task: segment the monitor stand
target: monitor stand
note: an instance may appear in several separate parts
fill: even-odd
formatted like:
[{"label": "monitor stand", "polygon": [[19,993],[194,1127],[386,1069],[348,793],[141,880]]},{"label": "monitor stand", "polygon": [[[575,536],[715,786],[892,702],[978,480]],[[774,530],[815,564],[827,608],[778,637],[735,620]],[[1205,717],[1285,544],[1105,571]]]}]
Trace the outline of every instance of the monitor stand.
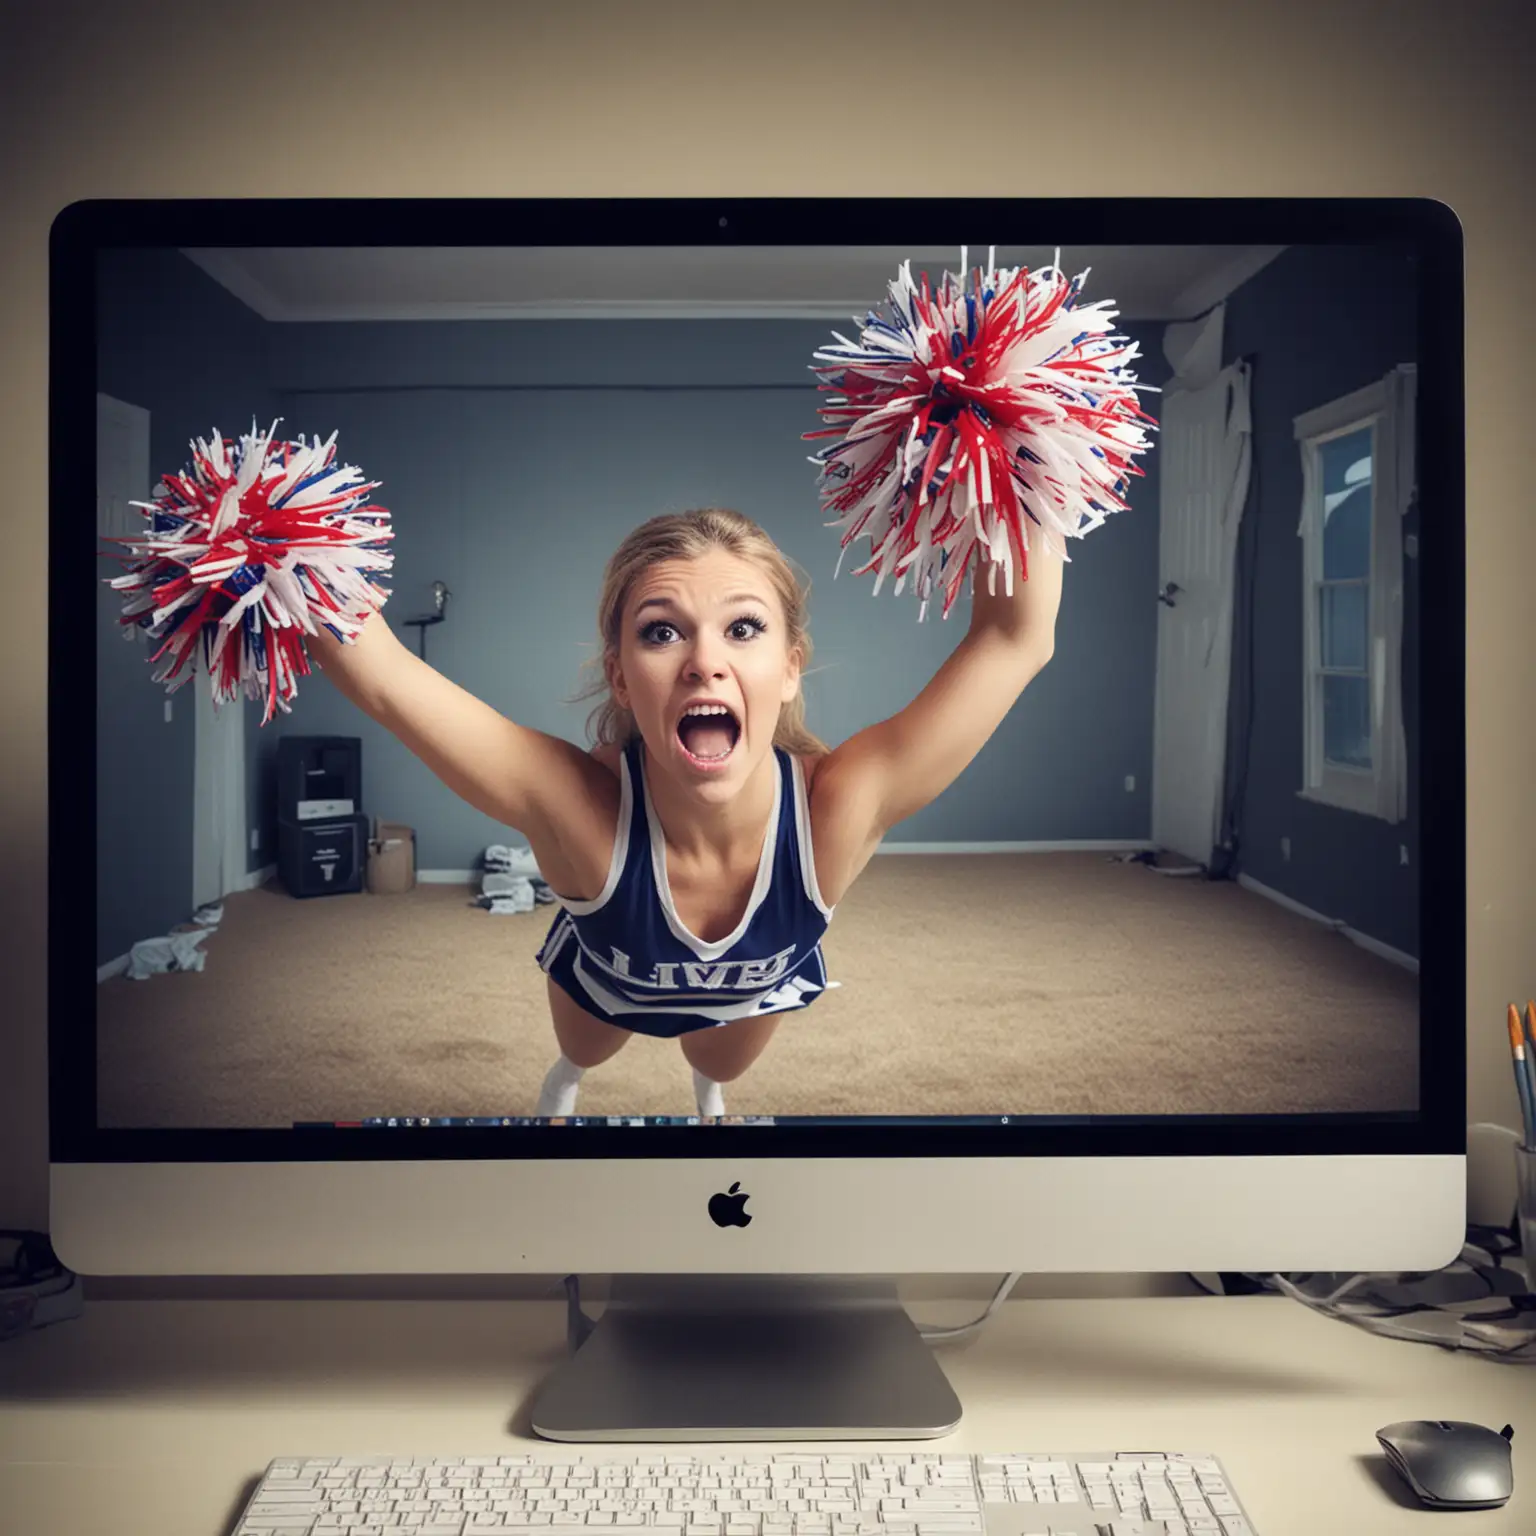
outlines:
[{"label": "monitor stand", "polygon": [[545,1382],[530,1407],[534,1433],[557,1441],[694,1441],[933,1438],[954,1429],[962,1409],[947,1379],[897,1297],[895,1281],[868,1278],[727,1276],[615,1276],[606,1310],[585,1342]]}]

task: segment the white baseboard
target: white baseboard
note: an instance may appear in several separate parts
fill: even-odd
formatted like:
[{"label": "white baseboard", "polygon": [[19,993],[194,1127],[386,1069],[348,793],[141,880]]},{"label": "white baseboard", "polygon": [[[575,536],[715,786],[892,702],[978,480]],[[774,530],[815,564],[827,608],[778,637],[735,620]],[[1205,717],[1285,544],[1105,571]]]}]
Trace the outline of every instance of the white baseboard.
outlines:
[{"label": "white baseboard", "polygon": [[1279,905],[1343,934],[1357,945],[1417,975],[1420,967],[1418,958],[1401,951],[1351,927],[1340,919],[1332,918],[1316,911],[1245,874],[1239,873],[1237,884]]},{"label": "white baseboard", "polygon": [[[1149,842],[1116,840],[1061,840],[1063,841],[946,843],[884,842],[875,849],[878,854],[922,854],[926,855],[1081,852],[1117,853],[1148,850],[1156,846]],[[485,871],[476,869],[422,869],[417,871],[416,881],[423,884],[456,884],[477,885]]]}]

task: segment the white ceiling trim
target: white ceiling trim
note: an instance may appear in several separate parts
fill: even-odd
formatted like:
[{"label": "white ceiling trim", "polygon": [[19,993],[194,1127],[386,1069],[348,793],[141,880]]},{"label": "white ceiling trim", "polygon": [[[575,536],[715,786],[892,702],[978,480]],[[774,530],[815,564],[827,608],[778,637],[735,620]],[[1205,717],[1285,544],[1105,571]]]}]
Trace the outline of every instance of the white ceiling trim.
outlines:
[{"label": "white ceiling trim", "polygon": [[[253,271],[243,250],[232,248],[183,249],[186,256],[264,320],[275,323],[585,320],[799,320],[862,326],[868,313],[884,309],[885,292],[841,298],[630,298],[564,296],[550,299],[453,300],[325,299],[312,303],[294,302],[271,290]],[[1243,248],[1201,274],[1179,292],[1173,303],[1157,303],[1155,313],[1145,313],[1133,302],[1116,305],[1119,322],[1176,321],[1200,316],[1277,257],[1286,246]]]},{"label": "white ceiling trim", "polygon": [[1282,245],[1251,247],[1196,280],[1178,294],[1174,307],[1178,312],[1163,318],[1179,320],[1197,317],[1211,309],[1281,254],[1287,248]]},{"label": "white ceiling trim", "polygon": [[237,249],[202,248],[197,250],[183,249],[182,253],[265,320],[275,321],[308,318],[287,312],[287,307],[255,278],[241,258],[241,252]]}]

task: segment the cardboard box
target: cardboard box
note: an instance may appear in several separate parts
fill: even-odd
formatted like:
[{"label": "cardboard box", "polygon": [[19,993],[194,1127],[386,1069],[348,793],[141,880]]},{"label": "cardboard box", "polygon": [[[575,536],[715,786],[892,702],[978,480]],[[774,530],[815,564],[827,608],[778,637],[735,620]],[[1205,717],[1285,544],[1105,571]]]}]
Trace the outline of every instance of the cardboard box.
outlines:
[{"label": "cardboard box", "polygon": [[414,830],[402,824],[376,821],[373,836],[369,839],[367,866],[367,889],[370,894],[381,895],[403,894],[413,889],[415,884],[415,853]]}]

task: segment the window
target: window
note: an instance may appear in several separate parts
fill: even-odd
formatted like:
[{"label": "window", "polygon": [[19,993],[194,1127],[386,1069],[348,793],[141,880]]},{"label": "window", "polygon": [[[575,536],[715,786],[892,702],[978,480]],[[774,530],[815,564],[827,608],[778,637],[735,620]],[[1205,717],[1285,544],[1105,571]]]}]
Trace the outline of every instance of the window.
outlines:
[{"label": "window", "polygon": [[1402,648],[1403,518],[1413,496],[1415,368],[1404,364],[1377,383],[1296,418],[1294,427],[1302,458],[1303,502],[1298,532],[1303,542],[1304,679],[1302,796],[1344,810],[1400,821],[1406,815],[1406,751],[1402,721],[1401,652]]}]

